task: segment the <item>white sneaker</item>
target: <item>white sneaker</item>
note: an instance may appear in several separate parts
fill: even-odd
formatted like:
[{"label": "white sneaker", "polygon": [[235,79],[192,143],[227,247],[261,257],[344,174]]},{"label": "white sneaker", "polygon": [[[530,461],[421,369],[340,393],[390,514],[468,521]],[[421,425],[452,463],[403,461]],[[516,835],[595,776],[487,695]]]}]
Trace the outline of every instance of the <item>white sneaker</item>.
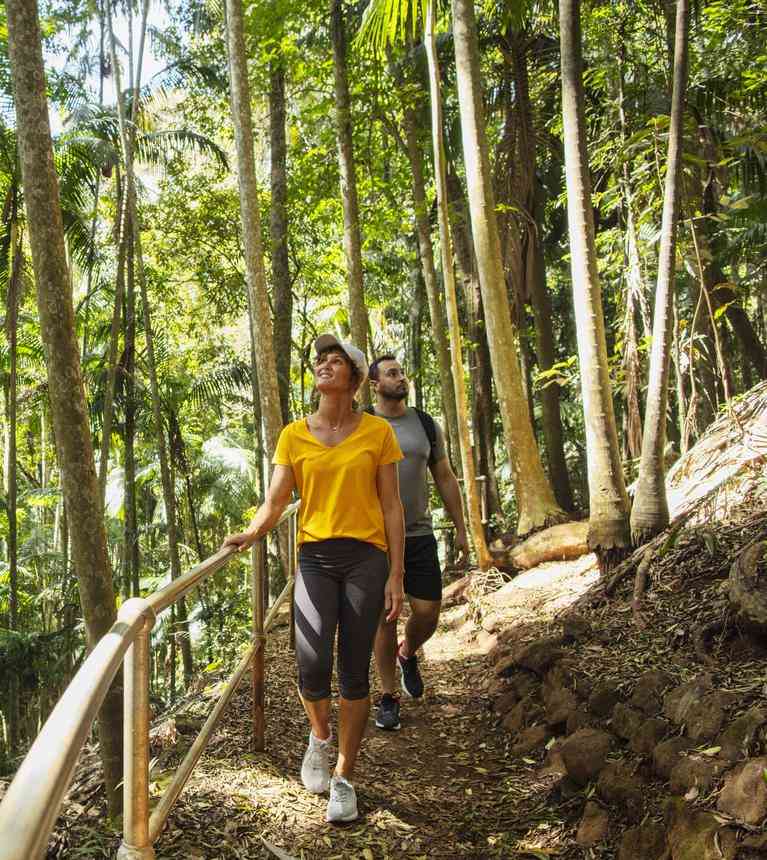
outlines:
[{"label": "white sneaker", "polygon": [[330,773],[328,755],[328,750],[330,742],[330,738],[323,741],[317,738],[310,732],[309,743],[303,758],[301,770],[302,781],[307,790],[313,793],[321,794],[328,790],[330,783]]},{"label": "white sneaker", "polygon": [[358,815],[356,793],[353,785],[341,776],[334,776],[330,782],[330,796],[326,813],[326,822],[347,822],[357,819]]}]

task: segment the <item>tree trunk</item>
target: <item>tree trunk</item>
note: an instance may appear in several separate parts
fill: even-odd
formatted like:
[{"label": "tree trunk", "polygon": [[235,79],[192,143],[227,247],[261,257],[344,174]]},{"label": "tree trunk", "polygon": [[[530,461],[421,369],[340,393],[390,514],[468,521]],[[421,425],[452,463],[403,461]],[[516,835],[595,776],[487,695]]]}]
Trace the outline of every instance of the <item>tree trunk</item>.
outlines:
[{"label": "tree trunk", "polygon": [[287,183],[287,152],[285,122],[286,105],[285,100],[285,73],[281,57],[273,58],[270,65],[270,94],[271,197],[270,220],[273,299],[274,313],[274,350],[278,381],[282,421],[286,425],[290,419],[290,366],[292,335],[292,307],[293,301],[289,267],[288,244]]},{"label": "tree trunk", "polygon": [[473,393],[472,414],[479,447],[478,466],[481,474],[485,475],[487,495],[488,517],[495,517],[499,523],[504,517],[498,482],[495,455],[495,444],[496,436],[494,424],[495,410],[492,389],[492,371],[485,327],[480,286],[476,271],[469,217],[461,183],[452,168],[447,177],[447,189],[456,263],[464,294],[464,301],[467,311],[468,334],[473,350],[473,361],[470,365]]},{"label": "tree trunk", "polygon": [[630,545],[628,514],[629,504],[622,471],[610,384],[601,293],[597,269],[590,181],[588,170],[582,71],[580,15],[580,0],[560,0],[560,30],[565,161],[572,278],[582,393],[586,431],[590,512],[589,547],[598,553],[603,570],[608,569],[625,555]]},{"label": "tree trunk", "polygon": [[485,127],[476,25],[473,0],[452,0],[454,41],[464,158],[466,168],[472,229],[487,329],[488,341],[506,444],[512,470],[519,516],[517,531],[522,534],[565,519],[566,515],[558,505],[542,465],[529,417],[516,350],[517,345],[506,290],[495,211]]},{"label": "tree trunk", "polygon": [[[135,336],[136,332],[135,305],[135,288],[133,243],[129,241],[127,245],[127,276],[124,309],[124,325],[125,371],[124,389],[125,405],[124,428],[124,503],[125,587],[134,596],[140,596],[140,552],[138,530],[135,480],[136,476],[135,447],[136,423]],[[126,236],[132,236],[132,226],[126,222]]]},{"label": "tree trunk", "polygon": [[684,109],[687,77],[687,53],[689,21],[688,0],[677,0],[673,87],[658,273],[655,301],[652,342],[639,477],[631,517],[632,538],[636,544],[644,543],[668,526],[669,513],[665,487],[665,468],[664,459],[666,434],[670,355],[672,336],[677,223],[679,216]]},{"label": "tree trunk", "polygon": [[[336,119],[339,167],[344,220],[344,244],[349,290],[349,309],[351,334],[354,344],[367,355],[368,318],[364,295],[359,210],[352,136],[351,111],[347,65],[347,49],[342,0],[329,0],[330,28],[333,51]],[[369,402],[368,386],[361,394],[365,402]]]},{"label": "tree trunk", "polygon": [[102,418],[102,433],[99,466],[99,489],[102,506],[104,507],[112,429],[118,365],[118,346],[125,279],[124,273],[126,246],[126,238],[124,228],[125,217],[123,211],[124,201],[120,201],[119,210],[120,214],[117,240],[118,250],[118,258],[115,285],[115,297],[107,357],[107,380],[104,395],[104,404]]},{"label": "tree trunk", "polygon": [[487,570],[492,563],[483,529],[479,496],[469,428],[469,421],[461,346],[461,337],[454,277],[453,258],[449,225],[447,183],[443,139],[443,126],[440,77],[434,32],[435,22],[435,0],[430,0],[428,8],[425,41],[429,70],[435,183],[437,190],[437,200],[443,279],[447,309],[448,329],[450,337],[451,363],[458,423],[458,441],[460,449],[469,529],[477,556],[477,563],[481,570]]},{"label": "tree trunk", "polygon": [[255,169],[252,120],[245,45],[242,0],[226,0],[225,7],[231,107],[237,155],[239,193],[246,275],[260,399],[265,428],[267,454],[270,460],[274,452],[282,427],[277,370],[274,352],[273,329],[265,282],[258,191]]},{"label": "tree trunk", "polygon": [[410,379],[414,386],[415,404],[417,408],[423,409],[422,359],[423,349],[422,331],[426,293],[422,269],[418,258],[417,243],[417,236],[413,235],[410,245],[413,251],[413,261],[410,267],[410,281],[412,289],[412,297],[409,308],[408,317],[408,351],[407,364]]},{"label": "tree trunk", "polygon": [[[45,346],[52,416],[66,508],[71,528],[72,550],[89,647],[93,647],[116,620],[115,600],[99,494],[85,393],[82,379],[57,180],[54,164],[38,18],[36,4],[25,0],[7,0],[9,51],[14,87],[18,138],[31,250],[35,272],[41,330]],[[119,675],[110,689],[99,714],[98,726],[109,813],[116,816],[120,809],[120,793],[122,741],[122,681]]]},{"label": "tree trunk", "polygon": [[[520,277],[524,279],[524,288],[519,291],[531,302],[534,317],[535,346],[539,370],[545,373],[556,363],[551,300],[547,287],[542,237],[544,229],[544,190],[537,176],[537,158],[536,137],[529,88],[528,65],[528,46],[531,40],[524,34],[516,33],[512,42],[512,59],[518,120],[517,140],[520,168],[516,194],[518,204],[522,206],[527,216],[519,222],[521,260]],[[558,504],[566,511],[571,511],[574,506],[564,451],[564,436],[561,418],[559,385],[554,381],[541,388],[542,423],[549,477]]]},{"label": "tree trunk", "polygon": [[[112,68],[117,98],[118,116],[126,179],[127,214],[130,221],[143,315],[153,417],[157,442],[168,537],[171,576],[174,580],[181,575],[176,514],[176,501],[168,454],[167,442],[163,420],[149,298],[144,268],[133,162],[133,134],[128,129],[111,10],[107,2],[107,10]],[[190,683],[194,671],[185,600],[181,597],[176,604],[178,626],[182,629],[181,646],[185,683]],[[138,105],[137,100],[139,83],[137,79],[133,103],[131,128],[135,127]],[[144,0],[142,19],[142,46],[147,20],[148,0]]]},{"label": "tree trunk", "polygon": [[[17,470],[17,415],[18,397],[17,384],[18,378],[17,367],[18,313],[22,282],[22,241],[16,214],[17,199],[15,194],[10,227],[9,262],[10,271],[8,279],[5,326],[9,349],[9,365],[7,411],[8,419],[7,490],[9,605],[9,629],[16,632],[19,628],[18,605],[18,565]],[[8,713],[9,751],[12,756],[17,753],[19,744],[20,718],[19,683],[20,672],[14,670],[9,677],[9,708]]]},{"label": "tree trunk", "polygon": [[403,111],[403,126],[409,166],[411,173],[411,180],[419,255],[428,301],[433,344],[437,359],[442,403],[449,438],[457,447],[459,435],[455,395],[451,379],[450,350],[446,329],[445,313],[440,297],[432,243],[421,148],[418,141],[416,112],[403,90],[404,80],[401,73],[395,75]]}]

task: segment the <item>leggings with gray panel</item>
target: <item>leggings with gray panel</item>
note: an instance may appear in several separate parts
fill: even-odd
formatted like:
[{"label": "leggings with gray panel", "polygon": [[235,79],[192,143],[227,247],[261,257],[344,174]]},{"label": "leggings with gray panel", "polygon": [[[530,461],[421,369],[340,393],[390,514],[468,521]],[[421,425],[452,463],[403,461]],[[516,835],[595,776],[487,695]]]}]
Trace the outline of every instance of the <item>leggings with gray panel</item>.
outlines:
[{"label": "leggings with gray panel", "polygon": [[339,538],[301,544],[299,551],[299,568],[296,578],[294,595],[296,650],[301,695],[307,700],[316,701],[330,697],[334,639],[338,629],[338,683],[340,695],[348,700],[363,699],[369,695],[369,670],[374,640],[384,602],[384,591],[389,572],[388,556],[381,549],[369,543],[349,538]]}]

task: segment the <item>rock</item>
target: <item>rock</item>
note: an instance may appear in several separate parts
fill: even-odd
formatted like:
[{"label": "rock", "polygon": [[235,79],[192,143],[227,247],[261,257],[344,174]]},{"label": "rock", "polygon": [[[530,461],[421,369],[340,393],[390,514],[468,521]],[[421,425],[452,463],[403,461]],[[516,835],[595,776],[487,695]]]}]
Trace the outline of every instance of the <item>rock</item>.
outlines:
[{"label": "rock", "polygon": [[505,648],[499,655],[494,665],[494,671],[497,676],[502,677],[509,677],[513,672],[516,662],[514,657]]},{"label": "rock", "polygon": [[565,776],[567,772],[563,757],[561,751],[561,743],[558,742],[551,746],[547,753],[544,763],[538,774],[544,776],[548,775]]},{"label": "rock", "polygon": [[605,732],[594,729],[582,729],[569,736],[562,744],[561,751],[568,774],[574,781],[581,785],[585,785],[597,776],[605,765],[606,759],[612,745],[612,738]]},{"label": "rock", "polygon": [[606,803],[620,807],[633,819],[641,818],[643,813],[644,799],[646,792],[646,786],[641,779],[631,773],[631,772],[623,762],[609,762],[599,775],[598,786],[599,795]]},{"label": "rock", "polygon": [[627,829],[624,833],[619,850],[617,860],[665,860],[667,853],[665,830],[658,822],[648,821],[637,827]]},{"label": "rock", "polygon": [[665,812],[667,823],[667,838],[672,860],[734,860],[736,853],[736,836],[733,830],[722,826],[714,814],[689,808],[681,798],[672,798],[667,802]]},{"label": "rock", "polygon": [[720,691],[707,695],[700,701],[690,707],[686,715],[687,733],[690,738],[697,742],[712,740],[721,730],[726,718],[726,711],[731,705],[733,701],[732,694]]},{"label": "rock", "polygon": [[490,654],[498,644],[498,638],[495,634],[482,630],[478,634],[476,639],[479,652],[485,655]]},{"label": "rock", "polygon": [[767,710],[753,708],[737,718],[725,729],[717,740],[717,744],[721,746],[721,756],[731,762],[735,763],[748,756],[760,730],[767,722]]},{"label": "rock", "polygon": [[767,771],[767,756],[752,759],[737,766],[726,776],[717,804],[719,810],[730,815],[742,824],[757,826],[761,824],[767,816],[767,783],[764,778]]},{"label": "rock", "polygon": [[514,707],[518,700],[516,693],[513,689],[508,689],[498,697],[495,701],[493,708],[496,713],[500,715],[504,715]]},{"label": "rock", "polygon": [[529,700],[524,700],[517,703],[505,716],[502,722],[504,729],[513,734],[517,733],[525,726],[527,721],[531,718],[531,712],[533,709]]},{"label": "rock", "polygon": [[690,740],[685,737],[675,736],[658,744],[653,751],[652,755],[654,771],[660,778],[667,781],[674,767],[679,763],[681,754],[686,752],[694,746]]},{"label": "rock", "polygon": [[592,626],[588,619],[581,616],[574,615],[565,618],[563,622],[563,636],[566,642],[580,642],[589,638],[592,634]]},{"label": "rock", "polygon": [[702,699],[705,694],[711,690],[713,684],[709,675],[703,675],[694,680],[675,688],[666,694],[664,698],[663,709],[665,716],[674,723],[678,725],[685,724],[689,710]]},{"label": "rock", "polygon": [[620,695],[617,686],[610,682],[600,682],[593,690],[588,700],[588,707],[591,712],[600,717],[608,717],[612,713],[615,706],[620,700]]},{"label": "rock", "polygon": [[607,833],[609,818],[607,812],[597,803],[590,801],[586,804],[576,837],[577,844],[583,847],[591,847],[603,841]]},{"label": "rock", "polygon": [[669,724],[665,721],[659,718],[649,718],[642,721],[637,729],[631,737],[630,744],[630,748],[639,755],[649,758],[660,741],[668,734],[669,728]]},{"label": "rock", "polygon": [[570,712],[567,719],[566,728],[566,733],[570,735],[582,728],[589,728],[593,727],[593,721],[589,713],[581,707]]},{"label": "rock", "polygon": [[546,717],[546,721],[549,726],[554,726],[561,725],[566,723],[570,714],[577,709],[577,700],[574,694],[569,689],[562,687],[548,687],[544,686],[543,695]]},{"label": "rock", "polygon": [[547,561],[575,559],[589,552],[587,543],[588,521],[579,521],[559,524],[538,532],[515,547],[508,554],[508,560],[515,567],[521,569],[529,569]]},{"label": "rock", "polygon": [[729,766],[725,760],[697,755],[682,756],[676,765],[672,768],[669,781],[671,791],[675,794],[685,794],[690,790],[697,787],[701,794],[707,793],[713,788],[716,781]]},{"label": "rock", "polygon": [[640,676],[628,704],[632,707],[649,716],[655,716],[660,713],[662,706],[662,694],[672,683],[671,677],[666,673],[660,670],[651,670]]},{"label": "rock", "polygon": [[519,700],[523,700],[538,690],[539,680],[532,674],[525,672],[517,672],[510,678],[511,687],[515,692]]},{"label": "rock", "polygon": [[549,637],[532,643],[518,651],[515,655],[515,661],[516,665],[542,676],[563,654],[562,647],[563,641],[562,637]]},{"label": "rock", "polygon": [[625,740],[629,740],[638,730],[644,718],[639,712],[618,701],[613,710],[611,720],[611,727],[613,732],[619,737]]},{"label": "rock", "polygon": [[520,757],[526,755],[544,745],[550,736],[549,732],[545,726],[537,725],[524,730],[519,736],[518,742],[513,746],[511,751],[513,756]]}]

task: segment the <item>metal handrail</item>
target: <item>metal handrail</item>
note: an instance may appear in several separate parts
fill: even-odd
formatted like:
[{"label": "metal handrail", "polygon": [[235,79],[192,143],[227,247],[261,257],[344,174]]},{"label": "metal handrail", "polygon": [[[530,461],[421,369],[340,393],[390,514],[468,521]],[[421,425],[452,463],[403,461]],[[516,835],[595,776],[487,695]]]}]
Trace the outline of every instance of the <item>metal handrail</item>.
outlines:
[{"label": "metal handrail", "polygon": [[[122,860],[154,860],[153,845],[171,809],[254,655],[262,651],[265,637],[275,620],[279,609],[290,594],[296,561],[295,523],[300,502],[287,506],[274,529],[292,517],[288,582],[264,620],[262,599],[254,604],[254,638],[150,820],[149,815],[149,636],[158,614],[223,567],[238,551],[235,547],[223,549],[147,598],[131,598],[122,604],[112,628],[97,643],[60,698],[18,770],[0,805],[0,860],[33,860],[44,856],[53,827],[91,727],[121,664],[125,658],[123,819],[124,837],[117,856]],[[252,592],[262,594],[265,565],[265,535],[254,547],[256,579]]]}]

